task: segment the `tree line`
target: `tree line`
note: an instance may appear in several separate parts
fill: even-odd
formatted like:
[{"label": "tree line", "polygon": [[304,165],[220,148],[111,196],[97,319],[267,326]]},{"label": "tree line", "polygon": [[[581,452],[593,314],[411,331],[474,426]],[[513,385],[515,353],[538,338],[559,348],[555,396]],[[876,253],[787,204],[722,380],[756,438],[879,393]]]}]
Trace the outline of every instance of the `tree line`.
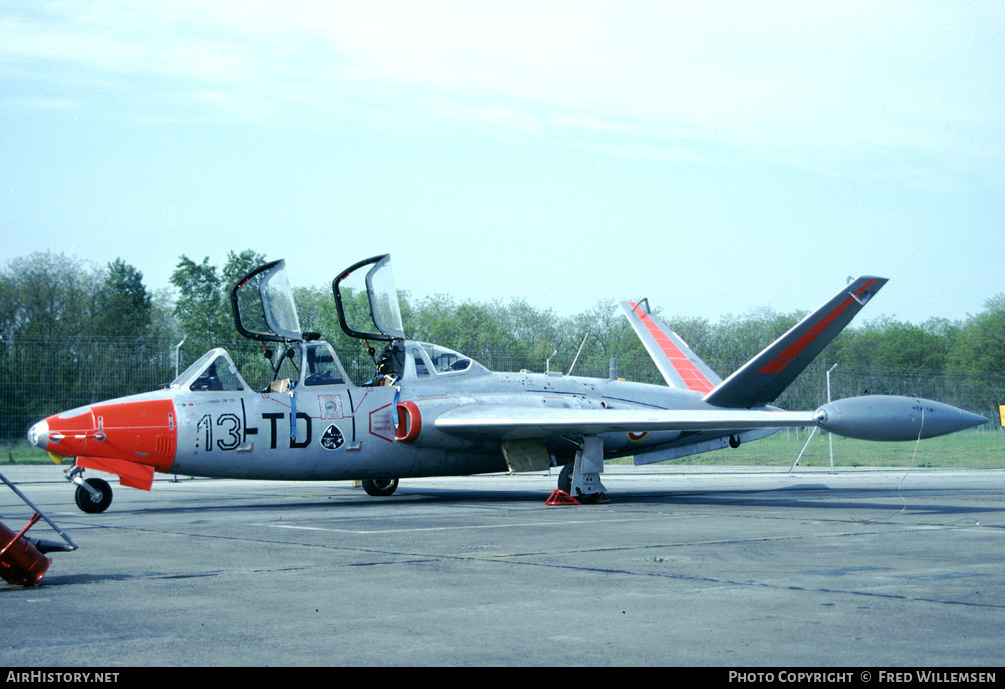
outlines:
[{"label": "tree line", "polygon": [[[76,405],[151,388],[170,381],[175,366],[185,366],[212,346],[226,346],[239,362],[259,353],[261,346],[239,338],[234,327],[229,295],[232,284],[267,258],[251,249],[229,253],[223,267],[181,256],[170,279],[174,289],[149,290],[140,271],[119,258],[99,267],[62,253],[36,253],[8,261],[0,271],[0,383],[4,390],[0,416],[18,417],[15,423],[58,410],[45,407],[55,398],[77,400]],[[416,299],[404,292],[399,294],[404,328],[409,337],[455,348],[495,370],[569,371],[575,361],[573,373],[606,377],[615,358],[616,376],[661,384],[662,378],[612,298],[582,312],[566,317],[519,300],[475,302],[441,294]],[[1005,373],[1005,293],[988,299],[982,312],[957,321],[936,318],[917,325],[887,317],[861,321],[843,331],[819,356],[812,370],[825,371],[835,364],[860,376],[886,371],[910,371],[917,381],[958,373],[988,375],[999,381]],[[779,313],[767,308],[740,315],[727,315],[714,322],[706,318],[682,318],[657,310],[657,314],[724,378],[801,319],[806,312]],[[344,359],[359,355],[365,368],[365,345],[342,334],[329,284],[293,288],[302,329],[319,332]],[[793,392],[792,403],[807,407],[820,402],[822,376],[807,372],[806,390]],[[124,382],[125,390],[107,388],[112,378]]]},{"label": "tree line", "polygon": [[[151,292],[144,283],[142,272],[118,258],[99,268],[64,254],[36,253],[9,261],[0,272],[0,338],[4,342],[31,339],[61,340],[86,337],[186,339],[188,349],[204,349],[236,339],[228,294],[235,281],[266,260],[263,254],[249,250],[229,253],[223,268],[181,255],[170,280],[176,293],[166,290]],[[568,364],[582,343],[581,359],[642,356],[646,354],[612,299],[599,302],[590,310],[564,317],[549,309],[539,309],[522,300],[484,302],[460,301],[443,293],[415,300],[403,291],[399,296],[406,332],[414,339],[436,342],[466,352],[502,353],[542,364],[548,359]],[[982,312],[957,321],[934,318],[918,325],[887,317],[860,321],[844,331],[822,355],[826,362],[863,368],[1005,373],[1005,292],[987,300]],[[744,362],[804,316],[805,312],[779,313],[767,308],[737,316],[729,314],[714,322],[704,318],[679,318],[656,309],[656,313],[686,340],[693,349],[723,375]],[[303,330],[315,330],[338,347],[359,345],[343,339],[329,285],[293,288]]]}]

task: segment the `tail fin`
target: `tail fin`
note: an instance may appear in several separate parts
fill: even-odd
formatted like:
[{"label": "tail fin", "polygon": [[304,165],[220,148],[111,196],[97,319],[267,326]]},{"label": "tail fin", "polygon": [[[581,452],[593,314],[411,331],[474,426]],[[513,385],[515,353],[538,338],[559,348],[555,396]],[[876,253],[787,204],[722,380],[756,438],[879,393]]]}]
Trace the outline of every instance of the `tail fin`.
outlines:
[{"label": "tail fin", "polygon": [[826,303],[804,319],[706,395],[704,401],[717,406],[731,408],[750,408],[766,405],[773,401],[848,324],[857,313],[888,280],[880,277],[859,277],[844,288]]},{"label": "tail fin", "polygon": [[702,393],[709,393],[721,382],[721,378],[710,369],[688,346],[678,335],[670,330],[653,314],[649,311],[648,301],[644,299],[639,303],[627,301],[619,303],[636,333],[670,387],[680,389],[687,389]]}]

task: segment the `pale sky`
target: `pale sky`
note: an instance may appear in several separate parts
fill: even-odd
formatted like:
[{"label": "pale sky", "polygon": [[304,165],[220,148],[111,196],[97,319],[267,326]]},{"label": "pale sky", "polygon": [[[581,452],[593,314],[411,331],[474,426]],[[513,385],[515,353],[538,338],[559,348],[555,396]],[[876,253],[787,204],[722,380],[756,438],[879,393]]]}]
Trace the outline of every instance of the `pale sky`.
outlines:
[{"label": "pale sky", "polygon": [[255,249],[271,259],[285,257],[294,286],[326,286],[343,267],[373,255],[391,252],[398,287],[417,297],[438,293],[479,301],[518,298],[566,316],[591,308],[601,299],[647,298],[667,315],[718,317],[769,307],[781,312],[814,309],[855,274],[881,275],[891,280],[860,318],[887,316],[918,323],[934,317],[957,319],[982,310],[985,300],[1005,291],[1005,5],[999,2],[748,2],[349,1],[3,0],[0,20],[0,263],[36,251],[61,252],[103,265],[119,256],[142,271],[150,289],[164,288],[181,254],[223,265],[228,250]]}]

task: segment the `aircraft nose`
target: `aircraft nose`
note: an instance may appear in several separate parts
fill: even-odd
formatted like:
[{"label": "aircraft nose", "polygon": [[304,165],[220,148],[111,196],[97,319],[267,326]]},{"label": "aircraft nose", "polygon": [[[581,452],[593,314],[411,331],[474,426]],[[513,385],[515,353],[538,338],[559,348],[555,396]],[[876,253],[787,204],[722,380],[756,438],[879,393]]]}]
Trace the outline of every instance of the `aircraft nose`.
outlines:
[{"label": "aircraft nose", "polygon": [[28,431],[27,437],[30,443],[42,449],[46,449],[49,441],[48,435],[49,431],[49,426],[47,420],[43,420],[34,424]]}]

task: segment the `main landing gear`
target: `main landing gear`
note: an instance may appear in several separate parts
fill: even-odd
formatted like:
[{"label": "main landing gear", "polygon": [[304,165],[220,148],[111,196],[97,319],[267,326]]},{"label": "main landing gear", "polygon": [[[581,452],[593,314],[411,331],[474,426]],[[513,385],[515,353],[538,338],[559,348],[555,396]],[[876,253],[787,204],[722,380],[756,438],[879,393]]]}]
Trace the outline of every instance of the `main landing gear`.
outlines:
[{"label": "main landing gear", "polygon": [[548,506],[590,504],[602,504],[610,502],[606,495],[606,489],[600,481],[600,474],[603,470],[603,440],[597,436],[584,436],[582,445],[576,453],[575,460],[564,465],[559,475],[557,490],[553,492],[546,502]]},{"label": "main landing gear", "polygon": [[392,495],[396,490],[399,483],[399,478],[390,479],[362,480],[361,483],[363,488],[368,495],[376,497],[384,497]]},{"label": "main landing gear", "polygon": [[571,493],[572,477],[574,466],[574,462],[569,462],[563,466],[559,474],[557,486],[558,490],[562,491],[566,493]]}]

